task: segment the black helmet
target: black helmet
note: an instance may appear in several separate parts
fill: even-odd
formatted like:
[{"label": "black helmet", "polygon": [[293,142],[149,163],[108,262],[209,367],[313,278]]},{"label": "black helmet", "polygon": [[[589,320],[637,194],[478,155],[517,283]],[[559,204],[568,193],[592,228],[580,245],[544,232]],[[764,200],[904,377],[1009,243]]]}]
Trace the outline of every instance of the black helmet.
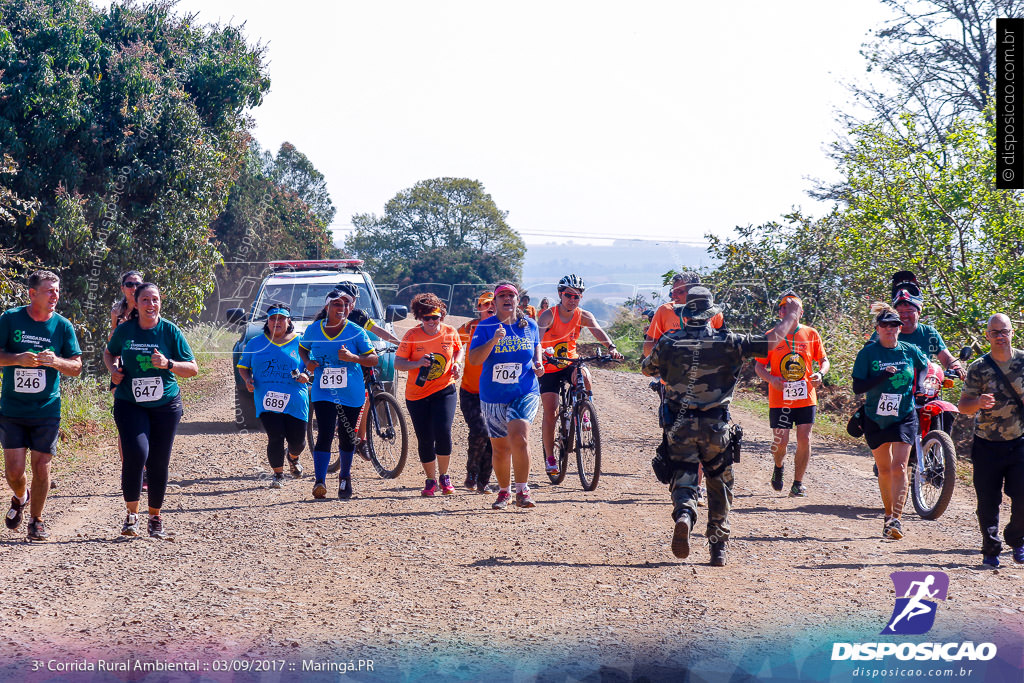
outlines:
[{"label": "black helmet", "polygon": [[581,294],[585,289],[585,284],[582,278],[575,274],[570,274],[565,276],[559,281],[558,286],[559,292],[567,288],[577,289]]}]

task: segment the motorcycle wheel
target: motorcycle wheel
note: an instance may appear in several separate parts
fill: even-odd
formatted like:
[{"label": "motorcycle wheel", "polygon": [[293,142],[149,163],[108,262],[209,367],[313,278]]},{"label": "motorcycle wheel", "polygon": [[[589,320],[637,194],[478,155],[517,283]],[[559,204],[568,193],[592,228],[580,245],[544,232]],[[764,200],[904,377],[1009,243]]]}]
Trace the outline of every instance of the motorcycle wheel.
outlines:
[{"label": "motorcycle wheel", "polygon": [[946,509],[951,499],[956,481],[956,459],[954,443],[948,434],[936,428],[925,435],[921,443],[922,462],[915,465],[911,473],[911,486],[912,502],[921,519],[936,520]]}]

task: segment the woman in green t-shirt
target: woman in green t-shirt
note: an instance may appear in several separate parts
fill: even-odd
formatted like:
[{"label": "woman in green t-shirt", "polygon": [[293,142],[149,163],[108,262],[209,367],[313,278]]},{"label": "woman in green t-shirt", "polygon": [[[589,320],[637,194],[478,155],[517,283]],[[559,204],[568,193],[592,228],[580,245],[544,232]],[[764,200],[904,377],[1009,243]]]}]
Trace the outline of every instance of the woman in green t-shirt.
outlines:
[{"label": "woman in green t-shirt", "polygon": [[161,296],[156,284],[144,283],[135,288],[136,316],[116,327],[103,354],[104,362],[115,385],[114,417],[123,451],[121,486],[128,513],[122,529],[122,535],[136,536],[140,533],[138,511],[144,467],[149,478],[148,502],[149,512],[148,533],[153,538],[168,539],[160,513],[167,486],[169,461],[177,426],[183,413],[177,378],[194,377],[199,371],[192,352],[179,327],[160,316]]},{"label": "woman in green t-shirt", "polygon": [[882,536],[896,540],[903,538],[901,516],[907,493],[907,462],[918,431],[918,424],[914,398],[916,371],[927,368],[927,360],[917,346],[897,340],[902,323],[898,314],[893,307],[883,302],[875,302],[871,307],[878,338],[866,344],[857,355],[852,372],[854,393],[866,393],[864,435],[877,464],[879,487],[885,512]]}]

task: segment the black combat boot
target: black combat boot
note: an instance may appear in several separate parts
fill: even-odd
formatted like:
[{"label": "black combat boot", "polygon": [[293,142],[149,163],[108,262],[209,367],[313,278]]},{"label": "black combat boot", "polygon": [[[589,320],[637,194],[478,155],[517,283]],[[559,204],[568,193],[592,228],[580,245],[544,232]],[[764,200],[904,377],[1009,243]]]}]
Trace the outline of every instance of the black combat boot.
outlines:
[{"label": "black combat boot", "polygon": [[723,541],[721,542],[714,542],[710,543],[710,566],[723,566],[727,564],[726,554],[727,542]]},{"label": "black combat boot", "polygon": [[689,537],[691,525],[690,519],[688,514],[685,513],[680,516],[675,525],[671,546],[673,554],[680,559],[684,559],[688,557],[690,550],[689,541]]}]

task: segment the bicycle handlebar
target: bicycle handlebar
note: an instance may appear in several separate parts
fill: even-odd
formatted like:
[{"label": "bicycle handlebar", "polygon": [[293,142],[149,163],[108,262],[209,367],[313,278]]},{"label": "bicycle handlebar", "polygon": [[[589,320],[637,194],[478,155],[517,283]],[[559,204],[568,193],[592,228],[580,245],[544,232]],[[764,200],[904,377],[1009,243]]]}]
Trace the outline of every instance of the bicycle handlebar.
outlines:
[{"label": "bicycle handlebar", "polygon": [[563,365],[567,367],[573,365],[577,365],[589,362],[622,362],[619,360],[607,355],[600,355],[588,357],[568,358],[555,357],[544,353],[543,359],[553,365]]}]

